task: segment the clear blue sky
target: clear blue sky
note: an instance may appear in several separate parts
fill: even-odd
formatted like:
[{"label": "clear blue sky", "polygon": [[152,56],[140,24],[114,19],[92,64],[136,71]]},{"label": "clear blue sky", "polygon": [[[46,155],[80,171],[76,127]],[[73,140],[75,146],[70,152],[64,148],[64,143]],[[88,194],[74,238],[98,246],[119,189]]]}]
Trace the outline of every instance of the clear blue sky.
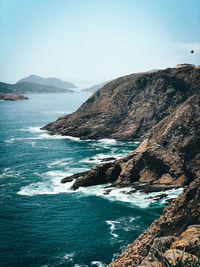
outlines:
[{"label": "clear blue sky", "polygon": [[[37,74],[45,77],[52,76],[76,82],[84,82],[93,83],[108,80],[126,74],[171,66],[181,63],[187,63],[200,64],[200,0],[0,0],[0,81],[13,83],[23,77],[33,74]],[[190,49],[194,49],[195,53],[191,54]]]}]

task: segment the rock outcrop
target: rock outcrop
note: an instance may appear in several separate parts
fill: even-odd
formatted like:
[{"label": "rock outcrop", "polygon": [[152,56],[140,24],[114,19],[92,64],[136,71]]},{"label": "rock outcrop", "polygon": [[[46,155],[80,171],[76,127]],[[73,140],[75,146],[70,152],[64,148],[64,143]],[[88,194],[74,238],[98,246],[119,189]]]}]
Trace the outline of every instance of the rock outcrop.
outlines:
[{"label": "rock outcrop", "polygon": [[[154,221],[148,229],[133,242],[133,244],[129,244],[126,249],[122,254],[117,256],[116,260],[109,265],[109,267],[119,267],[123,266],[126,267],[130,266],[134,267],[138,266],[142,267],[147,266],[151,267],[156,266],[170,266],[168,265],[161,265],[160,261],[165,258],[172,263],[176,260],[178,256],[188,258],[193,261],[193,265],[185,265],[188,266],[200,266],[195,264],[199,252],[200,238],[200,177],[192,182],[187,189],[174,200],[173,200],[169,206],[165,208],[163,214],[159,219]],[[162,258],[158,257],[161,253]],[[173,250],[175,254],[173,257]]]},{"label": "rock outcrop", "polygon": [[138,140],[143,140],[150,132],[151,128],[168,115],[184,102],[191,96],[199,91],[200,72],[200,68],[193,65],[184,64],[173,68],[151,72],[134,74],[122,77],[112,81],[93,94],[76,112],[59,118],[58,120],[47,125],[42,128],[50,131],[53,134],[69,135],[83,139],[90,139],[113,138],[117,140],[133,141]]},{"label": "rock outcrop", "polygon": [[21,100],[28,100],[29,98],[23,95],[10,93],[11,94],[6,94],[0,93],[0,99],[3,100],[8,100],[12,101]]},{"label": "rock outcrop", "polygon": [[163,266],[186,266],[175,264],[181,260],[189,263],[188,267],[195,267],[200,266],[199,258],[200,232],[200,92],[199,88],[200,74],[200,67],[185,64],[172,69],[168,69],[151,73],[142,73],[123,77],[113,81],[102,88],[91,97],[74,113],[60,118],[55,122],[51,123],[44,127],[53,134],[57,134],[77,136],[83,139],[114,138],[120,140],[142,140],[140,146],[133,152],[121,159],[107,162],[94,167],[90,170],[62,179],[62,183],[74,181],[72,189],[76,190],[81,186],[89,186],[109,183],[113,186],[129,186],[133,188],[132,192],[139,189],[145,192],[155,191],[184,186],[184,192],[167,207],[159,219],[154,221],[148,229],[131,244],[129,244],[124,252],[117,256],[116,260],[109,265],[110,267]]},{"label": "rock outcrop", "polygon": [[[148,136],[137,149],[128,155],[121,159],[104,163],[94,167],[90,170],[72,177],[72,179],[76,179],[72,187],[74,190],[79,188],[81,186],[89,186],[101,184],[111,183],[116,186],[117,185],[123,186],[127,185],[131,185],[138,189],[142,189],[145,191],[155,191],[187,185],[196,178],[200,176],[200,94],[195,94],[188,99],[173,112],[152,128]],[[69,178],[63,178],[62,183],[66,182]],[[139,187],[141,183],[143,187]]]}]

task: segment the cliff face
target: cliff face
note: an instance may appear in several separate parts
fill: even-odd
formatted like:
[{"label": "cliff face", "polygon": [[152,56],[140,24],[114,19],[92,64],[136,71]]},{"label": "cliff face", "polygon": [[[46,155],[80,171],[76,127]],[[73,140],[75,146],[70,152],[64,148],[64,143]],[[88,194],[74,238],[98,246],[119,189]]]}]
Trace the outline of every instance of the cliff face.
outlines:
[{"label": "cliff face", "polygon": [[154,72],[133,74],[119,78],[107,84],[102,88],[91,96],[77,111],[69,115],[61,117],[56,121],[46,125],[43,129],[49,130],[53,134],[69,135],[86,139],[115,138],[113,139],[130,141],[139,140],[143,140],[144,136],[148,136],[151,128],[168,115],[191,96],[198,91],[199,87],[200,73],[200,67],[196,67],[192,65],[183,65],[178,67]]},{"label": "cliff face", "polygon": [[[179,256],[181,257],[182,253],[181,252],[189,253],[192,253],[192,255],[196,255],[199,249],[200,241],[200,226],[193,226],[193,232],[192,230],[192,226],[186,231],[189,225],[193,225],[200,224],[200,177],[190,184],[190,185],[177,199],[173,200],[171,204],[164,210],[163,215],[159,219],[154,221],[148,229],[133,242],[133,244],[129,244],[126,249],[122,254],[118,256],[114,262],[109,265],[111,267],[132,266],[132,267],[141,265],[141,267],[146,266],[169,266],[167,265],[158,265],[155,259],[152,255],[153,243],[155,248],[155,242],[159,243],[159,248],[161,244],[161,241],[165,243],[169,242],[172,243],[168,248],[169,250],[164,251],[163,254],[167,255],[170,254],[170,249],[178,249],[180,252]],[[184,265],[187,266],[200,266],[199,265],[192,265]],[[161,237],[167,237],[167,241],[166,239],[161,239]],[[159,238],[157,241],[154,239]]]},{"label": "cliff face", "polygon": [[200,176],[200,94],[195,94],[188,99],[173,112],[153,127],[148,136],[138,148],[127,156],[119,160],[114,161],[101,164],[92,168],[91,170],[62,179],[62,183],[76,179],[72,187],[73,189],[77,189],[80,186],[88,186],[100,184],[111,183],[114,185],[132,185],[139,188],[141,183],[143,191],[156,191],[172,187],[178,187],[189,184],[191,181]]}]

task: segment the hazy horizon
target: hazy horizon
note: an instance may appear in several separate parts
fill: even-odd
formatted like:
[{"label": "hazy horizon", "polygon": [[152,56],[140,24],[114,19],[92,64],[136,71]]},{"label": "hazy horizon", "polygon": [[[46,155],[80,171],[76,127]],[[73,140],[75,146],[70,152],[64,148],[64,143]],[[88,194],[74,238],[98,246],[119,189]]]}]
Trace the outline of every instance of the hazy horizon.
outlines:
[{"label": "hazy horizon", "polygon": [[[41,1],[37,0],[0,0],[0,31],[1,51],[0,82],[15,83],[20,79],[33,74],[45,77],[53,77],[72,82],[79,86],[84,84],[87,86],[99,83],[132,73],[175,66],[182,63],[200,64],[200,1],[196,0],[190,1],[185,0],[163,1],[155,0],[149,1],[121,0],[99,1],[85,0],[65,1],[45,0]],[[192,55],[191,50],[195,50]]]}]

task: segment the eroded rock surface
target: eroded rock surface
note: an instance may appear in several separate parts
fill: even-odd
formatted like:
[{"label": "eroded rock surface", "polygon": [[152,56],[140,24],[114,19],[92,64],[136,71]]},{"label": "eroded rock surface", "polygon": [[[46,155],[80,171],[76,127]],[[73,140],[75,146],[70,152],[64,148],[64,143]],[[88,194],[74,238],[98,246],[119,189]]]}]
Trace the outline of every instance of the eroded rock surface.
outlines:
[{"label": "eroded rock surface", "polygon": [[[124,252],[117,256],[116,260],[109,265],[109,267],[133,266],[158,266],[155,258],[152,254],[156,247],[160,247],[162,252],[169,259],[172,254],[172,249],[177,249],[177,255],[180,255],[180,251],[190,254],[196,259],[197,254],[199,250],[200,234],[200,178],[195,179],[183,193],[179,195],[177,199],[173,200],[169,206],[165,208],[163,214],[159,219],[154,221],[148,229],[133,242],[133,244],[129,244]],[[166,249],[162,251],[162,246]],[[154,243],[154,250],[152,246]],[[171,258],[172,262],[173,258]]]},{"label": "eroded rock surface", "polygon": [[[76,189],[81,186],[89,186],[108,183],[112,183],[114,185],[133,185],[140,188],[140,184],[149,191],[160,191],[160,190],[183,186],[188,184],[200,175],[200,94],[196,94],[187,100],[173,112],[153,127],[149,135],[137,149],[123,158],[115,161],[104,163],[94,167],[90,170],[72,177],[73,179],[78,177],[71,188]],[[64,182],[68,179],[63,179],[62,182]]]}]

